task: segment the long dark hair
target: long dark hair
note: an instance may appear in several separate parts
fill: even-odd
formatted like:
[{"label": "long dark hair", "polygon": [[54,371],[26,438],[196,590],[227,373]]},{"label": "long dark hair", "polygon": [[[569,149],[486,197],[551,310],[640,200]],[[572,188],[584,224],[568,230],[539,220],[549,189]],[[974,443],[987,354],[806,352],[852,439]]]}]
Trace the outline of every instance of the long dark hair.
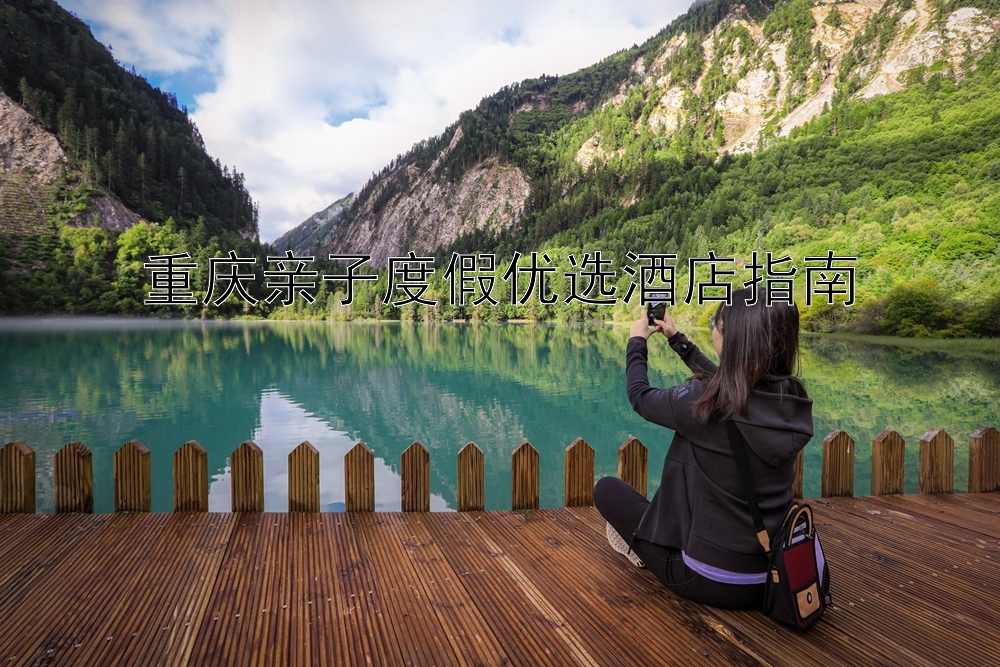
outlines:
[{"label": "long dark hair", "polygon": [[779,390],[806,397],[805,388],[795,373],[799,339],[799,314],[796,306],[781,302],[766,306],[766,292],[759,288],[755,304],[750,304],[752,289],[746,288],[733,292],[730,306],[721,303],[716,313],[715,325],[725,337],[718,370],[705,377],[705,390],[692,406],[695,417],[704,424],[711,416],[725,421],[738,413],[747,418],[747,405],[751,390],[761,383],[775,383]]}]

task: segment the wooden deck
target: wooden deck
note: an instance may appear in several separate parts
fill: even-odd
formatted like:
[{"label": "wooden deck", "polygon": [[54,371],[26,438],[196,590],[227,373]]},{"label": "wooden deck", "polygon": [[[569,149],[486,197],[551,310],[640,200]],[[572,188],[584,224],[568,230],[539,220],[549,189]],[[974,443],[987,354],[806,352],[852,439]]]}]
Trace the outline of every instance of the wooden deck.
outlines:
[{"label": "wooden deck", "polygon": [[811,499],[831,568],[834,602],[826,617],[805,634],[777,626],[760,612],[730,612],[696,605],[673,595],[644,570],[635,569],[606,545],[601,517],[591,507],[519,512],[435,513],[218,513],[0,516],[0,665],[160,665],[452,665],[475,664],[557,665],[760,664],[787,665],[1000,665],[1000,494]]}]

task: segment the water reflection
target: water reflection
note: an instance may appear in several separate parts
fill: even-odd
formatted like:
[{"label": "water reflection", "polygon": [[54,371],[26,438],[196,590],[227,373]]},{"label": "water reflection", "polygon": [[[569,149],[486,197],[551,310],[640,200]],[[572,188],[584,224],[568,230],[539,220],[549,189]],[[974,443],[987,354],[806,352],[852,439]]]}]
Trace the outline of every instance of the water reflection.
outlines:
[{"label": "water reflection", "polygon": [[[433,510],[455,506],[456,452],[472,439],[486,454],[488,509],[510,507],[510,452],[525,439],[540,451],[542,506],[562,505],[564,448],[580,435],[594,447],[596,475],[616,474],[616,448],[633,434],[650,448],[650,488],[655,490],[671,433],[637,417],[626,399],[623,366],[627,328],[606,326],[417,324],[396,323],[134,322],[99,320],[0,320],[0,440],[24,439],[37,452],[39,511],[53,510],[52,457],[65,442],[81,439],[94,453],[95,511],[112,511],[112,453],[133,437],[145,443],[152,453],[153,509],[168,512],[172,506],[171,455],[185,440],[198,440],[209,453],[211,509],[229,510],[228,454],[241,442],[251,438],[265,451],[265,509],[279,511],[287,509],[287,454],[304,439],[311,442],[321,454],[321,501],[324,511],[343,508],[343,455],[360,439],[376,452],[376,507],[399,509],[399,455],[415,439],[431,450]],[[933,426],[944,427],[956,440],[956,486],[966,489],[968,433],[984,422],[998,425],[999,360],[995,358],[869,344],[843,338],[809,337],[803,339],[802,375],[815,404],[816,436],[807,448],[805,494],[818,496],[822,437],[835,427],[849,432],[857,442],[856,493],[870,489],[870,442],[884,426],[896,429],[907,441],[907,491],[917,490],[918,436]],[[650,358],[651,382],[662,387],[683,381],[688,373],[661,337],[653,340]],[[712,350],[708,336],[697,332],[692,337],[706,351]]]}]

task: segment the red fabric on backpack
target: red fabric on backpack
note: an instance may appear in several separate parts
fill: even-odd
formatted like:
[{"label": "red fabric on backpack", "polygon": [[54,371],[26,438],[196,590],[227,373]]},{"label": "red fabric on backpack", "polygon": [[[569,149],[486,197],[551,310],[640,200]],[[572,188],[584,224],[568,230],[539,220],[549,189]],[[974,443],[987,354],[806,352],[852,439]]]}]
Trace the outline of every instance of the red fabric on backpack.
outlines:
[{"label": "red fabric on backpack", "polygon": [[794,547],[786,549],[784,553],[784,560],[789,580],[789,586],[795,592],[819,578],[816,569],[814,543],[809,539]]}]

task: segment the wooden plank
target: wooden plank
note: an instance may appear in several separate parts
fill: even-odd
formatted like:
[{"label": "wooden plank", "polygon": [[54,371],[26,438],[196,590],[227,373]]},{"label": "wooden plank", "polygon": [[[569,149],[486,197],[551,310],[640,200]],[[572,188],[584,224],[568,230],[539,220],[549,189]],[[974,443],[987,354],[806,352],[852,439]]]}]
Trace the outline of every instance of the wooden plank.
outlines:
[{"label": "wooden plank", "polygon": [[16,522],[6,525],[0,535],[0,619],[10,618],[16,608],[36,594],[39,589],[44,587],[53,568],[80,550],[80,545],[101,529],[113,515],[98,515],[81,522],[78,517],[67,514],[51,515],[22,515]]},{"label": "wooden plank", "polygon": [[874,522],[880,526],[887,525],[890,532],[902,531],[905,537],[912,539],[919,549],[932,544],[936,547],[953,547],[963,553],[984,553],[989,561],[1000,555],[1000,535],[995,536],[991,533],[1000,532],[1000,507],[981,507],[964,502],[971,497],[966,494],[936,494],[925,496],[914,495],[867,497],[855,499],[855,503],[847,505],[839,501],[835,509],[853,513],[852,522]]},{"label": "wooden plank", "polygon": [[375,512],[374,461],[374,454],[363,441],[359,441],[345,456],[345,509],[349,512],[363,511],[368,512]]},{"label": "wooden plank", "polygon": [[[901,498],[898,510],[909,513],[917,513],[929,518],[934,518],[943,524],[961,526],[964,530],[974,531],[988,538],[1000,539],[1000,515],[996,510],[990,511],[984,507],[970,510],[968,504],[971,499],[965,494],[935,494],[931,495],[908,495]],[[888,504],[892,499],[879,497]]]},{"label": "wooden plank", "polygon": [[647,497],[648,467],[648,449],[636,438],[631,436],[618,448],[618,467],[617,476],[631,485],[643,497]]},{"label": "wooden plank", "polygon": [[[899,501],[905,506],[905,498],[894,497],[862,498],[852,505],[832,504],[826,512],[842,529],[856,535],[879,537],[878,541],[863,544],[851,550],[854,554],[888,563],[898,560],[912,564],[913,570],[922,573],[920,585],[931,583],[942,590],[932,604],[956,594],[967,595],[978,594],[981,588],[1000,591],[1000,563],[995,558],[1000,555],[1000,544],[981,543],[975,531],[939,521],[915,511],[907,512],[899,509]],[[993,609],[986,612],[985,617],[994,615],[1000,623],[1000,610]],[[933,560],[926,557],[931,551],[935,554]],[[892,539],[891,548],[886,545]]]},{"label": "wooden plank", "polygon": [[207,451],[196,441],[192,440],[185,443],[173,454],[173,476],[174,512],[208,512],[208,474]]},{"label": "wooden plank", "polygon": [[[983,589],[1000,591],[1000,544],[985,544],[978,540],[975,532],[924,516],[917,512],[907,512],[898,510],[897,499],[873,498],[860,499],[852,504],[831,503],[825,511],[836,528],[857,537],[859,544],[848,550],[854,555],[895,566],[898,561],[909,564],[910,571],[919,574],[917,585],[933,584],[935,590],[931,604],[962,605],[960,600],[978,597]],[[982,613],[982,617],[1000,622],[1000,609],[988,609]],[[910,573],[900,572],[910,580],[916,579]],[[935,554],[933,559],[926,558],[931,551]],[[965,610],[958,610],[960,617]]]},{"label": "wooden plank", "polygon": [[246,657],[239,663],[253,667],[273,666],[278,667],[287,667],[290,648],[290,629],[292,617],[303,611],[295,605],[290,568],[290,552],[294,547],[289,543],[287,529],[290,513],[269,513],[261,516],[261,526],[258,563],[259,574],[247,573],[252,581],[257,580],[261,584],[252,605],[246,608],[246,630],[241,632],[245,638],[243,651]]},{"label": "wooden plank", "polygon": [[593,505],[594,471],[594,450],[583,438],[577,438],[565,451],[565,506],[588,506]]},{"label": "wooden plank", "polygon": [[[502,548],[514,567],[522,573],[528,587],[536,589],[565,625],[567,634],[575,633],[584,651],[599,664],[680,664],[696,655],[702,664],[757,665],[761,662],[741,651],[735,643],[714,632],[695,605],[678,599],[647,571],[636,568],[610,549],[605,542],[597,548],[582,544],[584,527],[567,508],[520,515],[505,513],[496,515],[494,521],[478,524]],[[615,633],[606,633],[607,621],[613,614],[615,618]],[[571,572],[586,569],[587,575],[580,578]]]},{"label": "wooden plank", "polygon": [[334,564],[334,554],[340,547],[329,524],[343,520],[344,514],[299,514],[289,516],[289,541],[299,547],[292,550],[292,561],[296,611],[291,618],[291,643],[289,659],[291,665],[350,665],[348,650],[349,642],[345,617],[338,612],[341,595],[337,586],[338,571]]},{"label": "wooden plank", "polygon": [[288,454],[289,512],[320,512],[320,470],[319,453],[311,443],[305,441]]},{"label": "wooden plank", "polygon": [[[819,525],[831,564],[841,564],[831,575],[835,583],[840,578],[842,588],[860,592],[851,607],[852,615],[839,617],[845,628],[861,642],[872,646],[874,642],[893,650],[909,664],[954,664],[991,663],[1000,658],[992,624],[981,614],[963,614],[948,591],[948,583],[944,578],[928,576],[928,570],[920,571],[927,558],[938,559],[934,548],[927,548],[912,561],[900,553],[895,545],[891,546],[884,532],[872,530],[866,534],[863,523],[832,521]],[[874,636],[870,629],[888,616],[896,619],[891,631]],[[979,596],[984,605],[994,605],[1000,601],[996,593],[980,592]]]},{"label": "wooden plank", "polygon": [[253,441],[249,440],[241,444],[230,456],[231,482],[231,500],[232,512],[264,512],[263,465],[263,452]]},{"label": "wooden plank", "polygon": [[804,492],[804,448],[797,453],[795,460],[794,467],[795,473],[793,483],[793,499],[799,499],[803,498]]},{"label": "wooden plank", "polygon": [[54,457],[55,502],[55,511],[59,513],[68,512],[93,513],[93,475],[92,454],[80,441],[74,441],[64,446]]},{"label": "wooden plank", "polygon": [[131,580],[124,578],[116,582],[117,590],[112,604],[95,614],[100,622],[80,631],[82,642],[80,658],[87,664],[127,665],[155,663],[181,665],[187,662],[192,644],[203,618],[204,608],[221,564],[235,515],[208,514],[199,512],[156,516],[157,521],[150,533],[150,539],[134,567],[144,574]]},{"label": "wooden plank", "polygon": [[895,430],[884,429],[873,439],[872,454],[871,495],[877,495],[904,494],[905,441]]},{"label": "wooden plank", "polygon": [[952,493],[954,484],[954,441],[943,429],[935,428],[926,432],[920,440],[919,494]]},{"label": "wooden plank", "polygon": [[[141,664],[154,659],[158,664],[179,666],[193,664],[191,657],[198,631],[208,621],[206,617],[210,596],[225,560],[228,544],[238,515],[227,513],[215,513],[188,517],[182,529],[194,532],[198,541],[187,556],[182,571],[186,586],[169,586],[160,607],[160,620],[153,616],[152,629],[163,626],[165,620],[177,619],[163,635],[146,645],[133,661],[124,655],[123,664]],[[177,517],[172,521],[178,521],[183,517]]]},{"label": "wooden plank", "polygon": [[425,516],[425,524],[438,543],[444,545],[443,552],[451,567],[461,578],[466,589],[514,665],[564,665],[581,664],[577,649],[545,605],[545,601],[523,582],[523,576],[515,567],[511,567],[503,549],[493,541],[487,541],[485,532],[473,528],[480,523],[492,521],[497,512],[454,514],[431,513]]},{"label": "wooden plank", "polygon": [[385,517],[390,531],[385,531],[393,545],[402,548],[403,556],[399,559],[402,563],[407,557],[414,576],[413,580],[419,584],[426,613],[435,616],[445,638],[460,664],[479,665],[494,665],[509,664],[509,659],[500,642],[493,634],[487,622],[464,586],[463,577],[452,568],[444,554],[445,545],[439,544],[428,528],[426,515],[390,514]]},{"label": "wooden plank", "polygon": [[468,442],[459,452],[457,458],[457,508],[459,512],[472,511],[481,511],[485,509],[485,461],[483,453],[474,442]]},{"label": "wooden plank", "polygon": [[1000,432],[991,426],[980,426],[970,435],[969,452],[969,493],[984,493],[1000,491]]},{"label": "wooden plank", "polygon": [[114,483],[114,504],[115,512],[151,512],[150,452],[139,440],[133,440],[126,443],[116,451],[113,457]]},{"label": "wooden plank", "polygon": [[18,440],[6,444],[0,451],[0,514],[21,513],[35,513],[35,453],[24,441]]},{"label": "wooden plank", "polygon": [[377,575],[378,569],[361,529],[372,521],[379,520],[377,514],[345,514],[343,520],[332,525],[335,563],[334,571],[338,573],[338,619],[348,627],[350,665],[404,664],[400,642],[395,636],[389,624],[390,616],[397,612],[384,603],[385,599]]},{"label": "wooden plank", "polygon": [[834,606],[807,634],[779,626],[758,611],[731,611],[693,604],[660,585],[647,570],[636,569],[606,545],[603,520],[592,506],[524,512],[376,513],[29,515],[0,517],[0,658],[8,664],[249,664],[688,664],[799,665],[894,664],[919,665],[1000,664],[1000,497],[993,493],[817,499],[812,501],[834,582]]},{"label": "wooden plank", "polygon": [[252,642],[260,640],[252,636],[253,621],[249,616],[263,613],[257,603],[262,588],[268,584],[260,575],[265,550],[264,544],[270,524],[269,517],[247,512],[234,514],[232,531],[204,613],[204,621],[198,629],[191,651],[191,664],[249,665]]},{"label": "wooden plank", "polygon": [[[825,665],[836,667],[846,664],[896,664],[888,655],[859,646],[855,640],[824,619],[804,633],[782,626],[758,611],[746,610],[732,611],[695,604],[671,593],[669,597],[679,604],[688,605],[699,612],[703,622],[707,624],[717,633],[763,663],[771,665]],[[592,528],[587,531],[580,531],[578,539],[590,541],[594,549],[608,549],[604,535],[605,522],[598,512],[585,508],[571,510],[581,521]],[[632,566],[619,556],[617,562],[628,571]],[[658,582],[651,584],[650,592],[665,588]]]},{"label": "wooden plank", "polygon": [[[429,603],[426,586],[429,575],[410,566],[410,559],[401,543],[402,539],[393,532],[390,514],[381,513],[374,515],[360,515],[355,520],[359,536],[372,562],[371,581],[365,594],[370,602],[385,615],[388,630],[399,646],[403,664],[424,665],[462,664],[459,658],[450,644],[444,628]],[[404,517],[420,517],[425,513],[403,512]]]},{"label": "wooden plank", "polygon": [[428,512],[430,508],[430,462],[428,450],[419,442],[414,442],[401,454],[401,504],[403,512]]},{"label": "wooden plank", "polygon": [[[79,544],[78,548],[52,564],[37,581],[31,595],[24,595],[0,635],[0,655],[19,657],[7,664],[33,664],[71,654],[88,634],[87,628],[101,618],[101,614],[114,603],[120,590],[120,582],[138,578],[140,573],[135,566],[145,552],[135,546],[150,543],[150,527],[166,515],[118,513]],[[100,573],[101,585],[95,586],[91,573]]]},{"label": "wooden plank", "polygon": [[988,493],[968,493],[955,496],[959,502],[966,502],[978,507],[988,507],[992,510],[1000,509],[1000,494],[993,492]]},{"label": "wooden plank", "polygon": [[822,482],[822,497],[853,496],[854,492],[854,467],[855,449],[853,439],[845,432],[837,428],[823,439]]},{"label": "wooden plank", "polygon": [[42,526],[47,516],[47,514],[35,519],[35,515],[9,514],[0,516],[0,563],[4,563],[13,550],[17,550],[23,546],[21,543],[25,534],[31,533],[38,534],[43,530]]},{"label": "wooden plank", "polygon": [[524,441],[512,454],[512,510],[539,509],[539,456],[537,451],[528,441]]}]

